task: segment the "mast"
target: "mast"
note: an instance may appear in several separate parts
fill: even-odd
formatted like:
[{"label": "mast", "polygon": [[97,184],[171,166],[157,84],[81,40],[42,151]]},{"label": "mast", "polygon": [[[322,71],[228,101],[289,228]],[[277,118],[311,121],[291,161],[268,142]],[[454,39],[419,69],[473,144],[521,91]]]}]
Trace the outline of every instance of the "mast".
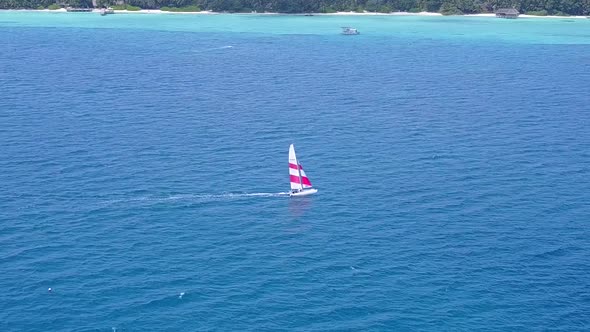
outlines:
[{"label": "mast", "polygon": [[303,189],[303,184],[301,172],[301,166],[297,160],[297,165],[299,177],[300,190],[302,191]]}]

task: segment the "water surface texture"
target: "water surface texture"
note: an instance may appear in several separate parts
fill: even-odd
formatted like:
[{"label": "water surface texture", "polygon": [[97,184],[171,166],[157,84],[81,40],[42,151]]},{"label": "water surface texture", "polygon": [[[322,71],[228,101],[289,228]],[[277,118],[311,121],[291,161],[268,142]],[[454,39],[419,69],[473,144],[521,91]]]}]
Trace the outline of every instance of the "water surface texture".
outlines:
[{"label": "water surface texture", "polygon": [[[235,15],[116,15],[0,12],[0,330],[7,331],[265,331],[269,330],[338,331],[590,330],[590,235],[588,230],[590,190],[590,20],[409,17],[315,17]],[[294,200],[282,194],[289,189],[287,151],[291,142],[319,194]],[[339,36],[341,25],[359,28],[360,36]]]}]

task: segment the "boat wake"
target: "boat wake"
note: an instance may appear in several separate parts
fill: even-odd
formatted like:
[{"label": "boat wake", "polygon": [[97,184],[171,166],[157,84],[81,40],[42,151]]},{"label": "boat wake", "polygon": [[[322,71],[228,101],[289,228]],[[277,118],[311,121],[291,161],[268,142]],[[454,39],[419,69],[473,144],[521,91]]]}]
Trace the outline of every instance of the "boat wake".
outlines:
[{"label": "boat wake", "polygon": [[233,48],[233,46],[229,45],[225,46],[217,47],[213,48],[197,50],[193,50],[193,53],[200,53],[214,51],[228,49]]},{"label": "boat wake", "polygon": [[217,201],[224,201],[241,199],[256,198],[290,197],[288,192],[269,193],[260,192],[256,193],[231,193],[209,194],[204,193],[196,194],[182,194],[163,196],[149,196],[133,197],[108,200],[104,202],[106,205],[125,203],[139,202],[154,203],[175,202],[179,202],[183,201],[193,203]]}]

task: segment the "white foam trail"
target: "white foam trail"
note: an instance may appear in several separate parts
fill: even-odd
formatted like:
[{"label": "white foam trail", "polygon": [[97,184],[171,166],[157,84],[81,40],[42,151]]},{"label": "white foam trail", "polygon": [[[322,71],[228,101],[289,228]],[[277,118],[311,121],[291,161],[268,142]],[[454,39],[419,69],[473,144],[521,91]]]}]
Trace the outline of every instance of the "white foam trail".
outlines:
[{"label": "white foam trail", "polygon": [[213,48],[200,50],[194,50],[193,52],[195,53],[199,53],[213,51],[217,50],[228,49],[233,48],[233,46],[229,45],[225,46]]},{"label": "white foam trail", "polygon": [[290,192],[267,193],[262,192],[258,193],[232,193],[210,194],[182,194],[166,196],[148,196],[124,198],[105,201],[106,204],[111,204],[135,202],[163,202],[180,201],[199,202],[220,201],[236,199],[255,198],[259,198],[263,197],[267,198],[276,197],[288,197]]},{"label": "white foam trail", "polygon": [[[279,197],[284,196],[290,194],[287,192],[281,192],[279,193],[250,193],[228,194],[227,193],[228,197]],[[226,195],[221,195],[224,196]]]}]

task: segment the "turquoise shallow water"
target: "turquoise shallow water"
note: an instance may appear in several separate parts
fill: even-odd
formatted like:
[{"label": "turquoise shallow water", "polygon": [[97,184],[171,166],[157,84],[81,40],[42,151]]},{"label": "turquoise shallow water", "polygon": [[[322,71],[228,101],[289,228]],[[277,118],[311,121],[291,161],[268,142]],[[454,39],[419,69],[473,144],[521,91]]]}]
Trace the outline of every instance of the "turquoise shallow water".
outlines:
[{"label": "turquoise shallow water", "polygon": [[[212,16],[51,14],[0,12],[0,143],[0,268],[0,328],[4,331],[92,331],[327,330],[587,330],[590,326],[589,178],[589,21],[406,17],[312,17],[221,15]],[[287,148],[292,142],[319,194],[302,199],[290,199],[279,194],[288,189]],[[337,35],[341,25],[355,25],[363,34],[355,37]]]},{"label": "turquoise shallow water", "polygon": [[36,27],[140,30],[145,31],[175,31],[219,33],[242,33],[281,35],[301,35],[332,36],[340,31],[340,26],[355,26],[366,36],[419,40],[424,39],[490,42],[497,41],[536,44],[590,44],[590,20],[565,17],[561,19],[533,18],[523,18],[516,20],[502,20],[486,17],[371,16],[315,16],[311,17],[288,15],[253,15],[249,14],[219,15],[164,14],[160,15],[138,14],[119,14],[103,17],[97,14],[79,13],[42,13],[5,11],[0,13],[0,24],[3,28],[18,27]]}]

